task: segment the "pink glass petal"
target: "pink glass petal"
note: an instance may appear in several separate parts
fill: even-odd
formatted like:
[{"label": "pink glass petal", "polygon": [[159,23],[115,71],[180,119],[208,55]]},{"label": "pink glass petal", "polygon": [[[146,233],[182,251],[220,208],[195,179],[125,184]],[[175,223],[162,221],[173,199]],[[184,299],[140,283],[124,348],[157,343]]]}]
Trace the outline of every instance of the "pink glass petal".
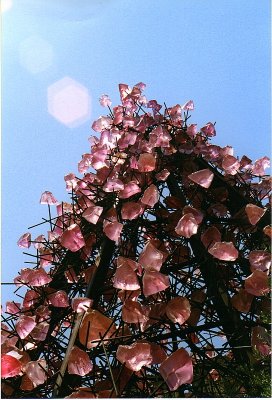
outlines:
[{"label": "pink glass petal", "polygon": [[203,134],[208,136],[211,137],[216,135],[216,131],[214,125],[210,122],[208,122],[205,126],[201,128],[201,131]]},{"label": "pink glass petal", "polygon": [[214,257],[220,260],[227,261],[234,261],[238,258],[239,254],[237,249],[234,246],[232,242],[215,242],[208,250],[209,253]]},{"label": "pink glass petal", "polygon": [[150,270],[160,271],[162,264],[164,260],[164,253],[159,250],[150,242],[148,242],[140,254],[139,259],[139,263],[143,266],[146,271],[152,271]]},{"label": "pink glass petal", "polygon": [[245,290],[249,293],[254,295],[255,296],[262,296],[269,292],[270,291],[269,284],[269,280],[266,273],[262,271],[259,270],[255,270],[252,274],[245,279]]},{"label": "pink glass petal", "polygon": [[32,331],[31,333],[31,337],[36,341],[44,341],[46,338],[49,328],[49,324],[46,322],[39,322]]},{"label": "pink glass petal", "polygon": [[46,272],[43,268],[37,268],[39,269],[33,270],[31,271],[29,275],[29,285],[36,287],[43,286],[47,284],[52,281],[52,279]]},{"label": "pink glass petal", "polygon": [[116,354],[116,358],[129,369],[133,371],[139,371],[143,366],[150,365],[152,361],[151,350],[149,343],[137,343],[137,342],[132,345],[128,346],[123,345],[119,345]]},{"label": "pink glass petal", "polygon": [[181,108],[184,110],[194,110],[194,104],[193,100],[190,100],[186,102]]},{"label": "pink glass petal", "polygon": [[161,364],[159,371],[167,384],[170,390],[173,391],[183,384],[191,383],[193,379],[193,366],[191,358],[185,349],[179,349],[176,351]]},{"label": "pink glass petal", "polygon": [[166,289],[170,284],[168,276],[164,275],[161,273],[157,271],[146,271],[143,278],[143,293],[145,296],[149,296],[157,293]]},{"label": "pink glass petal", "polygon": [[116,270],[113,280],[113,287],[118,288],[116,289],[131,290],[135,290],[140,289],[140,287],[136,272],[127,264],[124,264],[119,266]]},{"label": "pink glass petal", "polygon": [[122,309],[122,319],[124,322],[131,323],[136,323],[136,324],[147,321],[146,311],[145,309],[139,302],[128,299],[124,303]]},{"label": "pink glass petal", "polygon": [[21,304],[19,303],[8,301],[6,303],[6,312],[12,314],[16,314],[20,311],[21,307]]},{"label": "pink glass petal", "polygon": [[28,233],[23,234],[19,239],[17,242],[17,245],[22,248],[29,248],[31,244],[31,234],[27,232]]},{"label": "pink glass petal", "polygon": [[46,381],[47,378],[45,370],[46,370],[46,364],[45,360],[40,359],[40,360],[28,362],[25,367],[25,371],[28,377],[33,383],[35,387],[42,384]]},{"label": "pink glass petal", "polygon": [[51,192],[47,191],[43,192],[40,199],[40,204],[56,205],[60,204],[56,199]]},{"label": "pink glass petal", "polygon": [[149,172],[154,170],[156,166],[156,160],[154,156],[152,154],[148,153],[144,153],[140,155],[138,162],[138,166],[139,172]]},{"label": "pink glass petal", "polygon": [[112,320],[96,310],[91,310],[85,314],[79,329],[79,342],[83,345],[88,349],[98,345],[102,336],[105,345],[107,343],[107,339],[114,336],[116,331],[116,328]]},{"label": "pink glass petal", "polygon": [[216,227],[212,226],[208,228],[207,228],[201,236],[201,240],[203,244],[206,248],[212,247],[215,243],[216,242],[220,242],[221,240],[221,234],[219,230]]},{"label": "pink glass petal", "polygon": [[181,297],[176,297],[172,299],[167,303],[166,310],[166,314],[169,319],[173,322],[175,323],[179,323],[181,326],[190,316],[191,312],[191,308],[190,303],[188,299],[180,296]]},{"label": "pink glass petal", "polygon": [[141,202],[146,205],[150,207],[154,207],[154,206],[159,200],[159,193],[157,187],[153,184],[151,184],[144,192],[142,199],[141,197]]},{"label": "pink glass petal", "polygon": [[234,295],[231,299],[232,306],[237,310],[241,312],[247,313],[250,310],[252,301],[254,296],[246,291],[245,289],[240,289],[238,293]]},{"label": "pink glass petal", "polygon": [[103,94],[99,99],[100,105],[104,107],[110,107],[112,103],[108,95]]},{"label": "pink glass petal", "polygon": [[85,246],[85,243],[84,238],[78,225],[74,224],[72,224],[64,231],[60,238],[60,242],[62,246],[73,252],[75,252]]},{"label": "pink glass petal", "polygon": [[48,295],[48,299],[53,306],[55,307],[59,307],[64,308],[69,306],[69,301],[68,296],[66,292],[62,290],[60,290]]},{"label": "pink glass petal", "polygon": [[175,226],[175,231],[178,235],[183,236],[187,238],[189,238],[193,235],[197,233],[198,227],[198,225],[196,220],[193,214],[189,213],[187,214],[185,214],[179,221],[176,227]]},{"label": "pink glass petal", "polygon": [[28,335],[34,328],[36,326],[35,317],[25,316],[27,315],[23,315],[21,316],[20,316],[15,325],[15,328],[20,338],[23,339],[28,336]]},{"label": "pink glass petal", "polygon": [[113,241],[117,242],[119,239],[124,225],[116,221],[114,222],[110,222],[105,225],[104,226],[103,230],[106,236]]},{"label": "pink glass petal", "polygon": [[76,346],[74,346],[71,351],[68,362],[68,372],[69,374],[73,374],[81,376],[85,376],[86,375],[93,369],[93,365],[88,354],[87,353]]},{"label": "pink glass petal", "polygon": [[123,204],[121,212],[122,219],[127,220],[131,220],[135,219],[144,212],[144,208],[141,204],[134,202],[128,202]]},{"label": "pink glass petal", "polygon": [[137,193],[140,193],[141,191],[141,189],[136,182],[131,181],[131,182],[128,183],[124,185],[124,189],[119,192],[119,198],[124,199],[128,198],[132,196]]},{"label": "pink glass petal", "polygon": [[93,302],[93,300],[85,297],[80,297],[78,298],[73,298],[72,301],[71,305],[73,310],[78,313],[87,311],[91,306]]},{"label": "pink glass petal", "polygon": [[15,358],[10,355],[5,354],[1,354],[1,378],[10,378],[19,375],[21,372],[21,362]]},{"label": "pink glass petal", "polygon": [[239,169],[240,165],[239,161],[234,156],[230,155],[227,155],[223,158],[222,163],[222,168],[224,169],[225,173],[232,175],[235,175]]},{"label": "pink glass petal", "polygon": [[247,215],[249,221],[251,225],[256,225],[262,217],[266,211],[266,210],[253,204],[249,204],[245,207],[245,211]]},{"label": "pink glass petal", "polygon": [[261,250],[254,250],[249,253],[249,261],[252,273],[255,270],[260,270],[269,274],[270,269],[271,265],[271,255],[269,252]]},{"label": "pink glass petal", "polygon": [[103,207],[97,206],[91,206],[86,209],[82,215],[87,221],[93,224],[95,224],[98,222],[99,218],[103,211]]},{"label": "pink glass petal", "polygon": [[198,184],[206,189],[210,187],[211,184],[214,177],[214,174],[208,169],[204,169],[199,171],[198,171],[188,175],[188,178],[194,182],[194,183]]}]

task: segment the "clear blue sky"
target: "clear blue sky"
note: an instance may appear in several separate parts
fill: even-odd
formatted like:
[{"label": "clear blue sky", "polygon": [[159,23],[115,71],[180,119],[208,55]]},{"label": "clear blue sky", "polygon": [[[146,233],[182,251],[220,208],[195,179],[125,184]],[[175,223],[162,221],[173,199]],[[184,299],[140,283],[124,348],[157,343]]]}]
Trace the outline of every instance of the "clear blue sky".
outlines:
[{"label": "clear blue sky", "polygon": [[[47,207],[39,204],[40,194],[48,189],[60,200],[68,201],[63,176],[71,172],[77,173],[77,163],[83,154],[89,151],[88,137],[93,133],[90,128],[91,122],[105,112],[97,100],[102,93],[109,94],[115,106],[119,101],[117,86],[119,82],[132,85],[141,81],[147,84],[146,95],[148,99],[156,99],[170,106],[193,99],[196,105],[190,121],[203,125],[208,121],[217,122],[217,136],[214,140],[214,144],[234,146],[237,157],[246,154],[254,160],[270,153],[270,0],[34,0],[2,0],[3,5],[10,6],[2,15],[2,267],[2,281],[11,281],[28,259],[16,245],[18,238],[31,226],[47,216]],[[67,76],[86,88],[89,93],[91,107],[84,123],[71,127],[61,123],[48,112],[47,89]],[[13,287],[4,287],[3,300],[14,299]],[[44,226],[32,231],[34,238],[49,228]]]}]

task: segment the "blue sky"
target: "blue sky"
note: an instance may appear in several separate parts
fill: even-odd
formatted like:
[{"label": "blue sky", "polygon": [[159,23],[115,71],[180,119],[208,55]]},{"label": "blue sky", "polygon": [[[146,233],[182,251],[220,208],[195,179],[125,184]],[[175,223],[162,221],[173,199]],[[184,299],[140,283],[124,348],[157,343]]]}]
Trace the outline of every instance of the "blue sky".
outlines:
[{"label": "blue sky", "polygon": [[[270,0],[64,0],[2,0],[3,11],[2,20],[2,281],[11,281],[29,260],[16,245],[17,240],[28,228],[47,216],[47,207],[39,204],[41,193],[49,189],[58,200],[68,201],[63,176],[71,172],[77,173],[77,163],[83,154],[89,151],[88,137],[92,134],[91,122],[106,111],[99,104],[98,99],[103,92],[113,99],[113,105],[119,104],[118,83],[126,83],[132,85],[141,81],[147,84],[146,95],[148,99],[155,99],[170,106],[193,99],[196,106],[190,121],[203,126],[207,121],[216,122],[217,136],[214,140],[214,144],[234,146],[236,156],[247,155],[254,160],[270,153]],[[52,108],[52,99],[48,101],[48,87],[54,92],[67,79],[74,83],[75,93],[85,93],[88,109],[76,124],[63,124],[47,111]],[[3,302],[14,298],[13,287],[5,287],[2,294]],[[48,227],[42,226],[32,231],[34,238],[42,233],[46,234]]]}]

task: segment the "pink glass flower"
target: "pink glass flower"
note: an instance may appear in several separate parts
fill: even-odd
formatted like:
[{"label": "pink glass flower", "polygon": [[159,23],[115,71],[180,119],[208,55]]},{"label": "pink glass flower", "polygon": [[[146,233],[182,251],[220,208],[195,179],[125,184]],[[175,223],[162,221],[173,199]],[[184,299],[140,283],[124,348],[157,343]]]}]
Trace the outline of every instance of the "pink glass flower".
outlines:
[{"label": "pink glass flower", "polygon": [[91,310],[85,314],[79,329],[79,340],[82,345],[89,349],[98,345],[101,338],[102,337],[104,341],[104,344],[106,344],[108,338],[113,337],[116,331],[116,328],[113,322],[113,320],[107,317],[100,312],[96,310]]},{"label": "pink glass flower", "polygon": [[251,304],[254,296],[246,291],[245,289],[240,289],[238,293],[234,295],[231,299],[232,306],[239,311],[245,313],[249,312],[250,308],[251,308]]},{"label": "pink glass flower", "polygon": [[27,363],[25,367],[25,371],[29,379],[33,382],[34,386],[35,387],[42,384],[46,381],[47,377],[45,372],[46,368],[46,361],[41,359],[40,359],[36,361],[31,361]]},{"label": "pink glass flower", "polygon": [[10,314],[16,314],[20,311],[21,307],[21,304],[19,303],[17,303],[13,301],[11,302],[12,301],[7,301],[6,304],[6,312]]},{"label": "pink glass flower", "polygon": [[254,250],[249,253],[249,261],[252,273],[255,270],[260,270],[269,274],[269,272],[271,265],[271,255],[269,252],[261,250]]},{"label": "pink glass flower", "polygon": [[267,274],[264,272],[259,270],[255,270],[252,274],[245,279],[245,290],[249,293],[254,295],[255,296],[262,296],[269,292],[270,291],[268,279]]},{"label": "pink glass flower", "polygon": [[47,191],[43,192],[40,199],[40,204],[56,205],[60,204],[56,199],[51,192]]},{"label": "pink glass flower", "polygon": [[93,365],[88,354],[87,353],[76,346],[73,346],[73,347],[69,356],[68,365],[68,372],[69,374],[73,374],[81,376],[85,376],[86,375],[93,369]]},{"label": "pink glass flower", "polygon": [[139,323],[146,322],[148,318],[147,318],[145,309],[139,302],[128,299],[124,303],[122,309],[122,318],[124,322],[130,323],[134,323],[138,324]]},{"label": "pink glass flower", "polygon": [[164,260],[164,253],[159,250],[150,242],[148,242],[145,246],[140,254],[138,262],[143,266],[146,271],[160,271],[162,264]]},{"label": "pink glass flower", "polygon": [[118,195],[120,199],[125,199],[130,197],[137,193],[140,193],[141,191],[141,189],[136,182],[132,181],[128,183],[127,182],[124,186],[124,189],[120,191]]},{"label": "pink glass flower", "polygon": [[143,278],[143,292],[144,296],[149,296],[157,293],[166,289],[170,285],[169,278],[169,277],[157,271],[146,271]]},{"label": "pink glass flower", "polygon": [[197,171],[193,173],[188,175],[188,178],[194,182],[194,183],[198,184],[206,189],[210,187],[211,184],[214,177],[214,174],[208,169],[202,169],[204,170]]},{"label": "pink glass flower", "polygon": [[208,122],[205,126],[201,128],[201,132],[205,135],[211,137],[216,135],[216,131],[214,126],[215,125],[210,122]]},{"label": "pink glass flower", "polygon": [[155,176],[158,181],[166,181],[166,180],[170,174],[170,173],[167,169],[163,169],[163,170],[156,174]]},{"label": "pink glass flower", "polygon": [[74,311],[78,313],[87,311],[89,307],[90,308],[92,306],[93,300],[85,297],[81,297],[77,298],[73,298],[72,301],[71,306]]},{"label": "pink glass flower", "polygon": [[43,286],[47,284],[52,281],[52,279],[46,272],[43,268],[37,268],[39,269],[31,270],[28,276],[28,279],[29,285],[36,287]]},{"label": "pink glass flower", "polygon": [[122,219],[127,220],[131,220],[135,219],[144,212],[144,208],[140,203],[134,202],[126,202],[128,203],[124,203],[121,210],[121,215]]},{"label": "pink glass flower", "polygon": [[191,206],[185,206],[182,211],[183,215],[191,213],[194,217],[197,223],[197,224],[201,224],[202,221],[204,216],[202,212],[199,210]]},{"label": "pink glass flower", "polygon": [[31,317],[26,315],[21,315],[17,321],[15,325],[15,328],[20,338],[23,339],[28,336],[28,335],[34,328],[36,326],[35,317]]},{"label": "pink glass flower", "polygon": [[59,307],[64,308],[69,306],[69,301],[68,296],[66,292],[62,290],[58,290],[60,291],[57,291],[48,295],[48,299],[51,304],[55,307]]},{"label": "pink glass flower", "polygon": [[99,99],[100,105],[104,107],[110,107],[112,103],[108,95],[103,94]]},{"label": "pink glass flower", "polygon": [[181,348],[176,351],[164,361],[159,368],[159,371],[167,384],[170,390],[173,391],[183,384],[187,383],[191,383],[193,379],[193,367],[192,360],[186,350]]},{"label": "pink glass flower", "polygon": [[36,341],[44,341],[46,338],[49,328],[49,324],[46,322],[39,322],[34,328],[31,333],[31,337]]},{"label": "pink glass flower", "polygon": [[4,379],[13,377],[19,375],[21,372],[21,368],[22,366],[20,361],[14,357],[10,355],[6,354],[1,354],[1,378],[5,378]]},{"label": "pink glass flower", "polygon": [[103,231],[107,237],[113,241],[117,242],[120,237],[122,229],[123,229],[123,224],[120,223],[116,221],[112,222],[108,222],[104,225],[103,230]]},{"label": "pink glass flower", "polygon": [[138,168],[139,172],[149,172],[154,170],[156,166],[156,160],[154,156],[152,154],[148,153],[144,153],[140,155],[138,162]]},{"label": "pink glass flower", "polygon": [[111,117],[101,116],[97,119],[99,120],[94,121],[92,125],[92,129],[97,132],[100,132],[104,130],[110,129],[112,121]]},{"label": "pink glass flower", "polygon": [[136,272],[126,263],[127,264],[124,263],[119,266],[116,270],[115,274],[113,278],[113,287],[118,288],[116,289],[131,290],[135,290],[140,289],[140,287]]},{"label": "pink glass flower", "polygon": [[247,215],[249,221],[251,225],[256,225],[258,222],[262,217],[265,214],[266,210],[253,204],[249,204],[245,207],[245,211]]},{"label": "pink glass flower", "polygon": [[255,175],[261,176],[265,174],[265,169],[270,167],[270,162],[269,158],[265,156],[265,157],[259,159],[254,162],[252,169],[252,173]]},{"label": "pink glass flower", "polygon": [[159,200],[159,193],[157,187],[153,184],[151,184],[144,192],[142,199],[141,197],[141,202],[146,205],[150,207],[154,207],[154,206]]},{"label": "pink glass flower", "polygon": [[152,361],[151,351],[149,343],[136,342],[132,345],[119,345],[116,354],[116,358],[129,369],[133,371],[139,371],[144,366],[150,365]]},{"label": "pink glass flower", "polygon": [[189,214],[185,214],[178,222],[177,226],[175,227],[175,231],[178,235],[183,236],[187,238],[189,238],[193,235],[197,233],[198,227],[197,221],[192,213],[187,213]]},{"label": "pink glass flower", "polygon": [[192,138],[194,138],[196,136],[197,132],[197,124],[192,124],[188,126],[187,130],[187,134]]},{"label": "pink glass flower", "polygon": [[234,261],[237,259],[239,254],[238,251],[234,246],[232,242],[215,242],[208,250],[209,253],[214,257],[220,260],[227,261]]},{"label": "pink glass flower", "polygon": [[191,312],[191,308],[189,300],[187,298],[179,296],[172,299],[168,302],[165,311],[167,316],[171,321],[175,323],[179,323],[181,326],[190,316]]},{"label": "pink glass flower", "polygon": [[73,252],[75,252],[85,246],[85,243],[84,238],[78,225],[74,224],[72,224],[64,231],[60,238],[60,242],[62,246]]},{"label": "pink glass flower", "polygon": [[193,100],[190,100],[186,102],[181,108],[183,110],[192,110],[190,111],[194,110],[194,104]]},{"label": "pink glass flower", "polygon": [[103,211],[103,207],[97,206],[91,206],[86,209],[82,215],[87,221],[93,224],[95,224],[98,222],[99,218]]},{"label": "pink glass flower", "polygon": [[215,243],[216,242],[221,242],[221,234],[219,230],[216,227],[212,226],[208,228],[207,228],[201,236],[201,240],[203,244],[206,248],[212,247]]},{"label": "pink glass flower", "polygon": [[230,155],[227,155],[223,158],[222,163],[222,168],[224,169],[225,173],[232,175],[235,175],[239,169],[240,165],[239,161],[234,156]]},{"label": "pink glass flower", "polygon": [[31,234],[27,232],[28,233],[23,234],[19,239],[17,243],[18,247],[25,248],[29,248],[31,244]]},{"label": "pink glass flower", "polygon": [[114,192],[121,191],[124,189],[124,185],[122,181],[120,179],[116,178],[108,178],[106,183],[103,187],[103,190],[106,192]]}]

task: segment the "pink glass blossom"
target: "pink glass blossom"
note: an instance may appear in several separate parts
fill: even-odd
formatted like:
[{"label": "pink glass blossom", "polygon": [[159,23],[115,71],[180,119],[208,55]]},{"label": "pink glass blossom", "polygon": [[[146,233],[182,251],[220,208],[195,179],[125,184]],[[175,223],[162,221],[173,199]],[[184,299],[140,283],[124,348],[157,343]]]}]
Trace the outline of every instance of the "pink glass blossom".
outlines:
[{"label": "pink glass blossom", "polygon": [[79,329],[79,342],[83,345],[88,349],[94,347],[98,345],[102,336],[105,344],[108,342],[106,340],[114,335],[116,331],[116,327],[113,323],[113,320],[107,317],[100,312],[96,310],[91,310],[85,314]]},{"label": "pink glass blossom", "polygon": [[124,185],[122,181],[120,179],[116,178],[108,178],[106,183],[103,187],[103,190],[106,192],[113,192],[120,191],[124,189]]},{"label": "pink glass blossom", "polygon": [[116,289],[131,290],[136,290],[140,288],[140,287],[136,272],[126,263],[127,264],[121,264],[116,270],[113,280],[113,287],[118,288]]},{"label": "pink glass blossom", "polygon": [[64,308],[69,306],[69,302],[67,293],[65,291],[61,290],[60,290],[58,291],[57,291],[48,295],[48,299],[53,306],[55,307],[59,307]]},{"label": "pink glass blossom", "polygon": [[215,136],[216,134],[215,125],[210,122],[208,122],[205,126],[201,128],[201,132],[205,135],[211,137]]},{"label": "pink glass blossom", "polygon": [[159,371],[167,384],[170,390],[173,391],[183,384],[187,383],[191,383],[193,379],[193,367],[192,360],[186,350],[181,348],[176,351],[171,355],[163,362],[159,368]]},{"label": "pink glass blossom", "polygon": [[238,293],[234,295],[231,299],[232,306],[236,309],[241,312],[249,312],[250,308],[251,308],[251,304],[254,296],[246,291],[245,289],[240,289]]},{"label": "pink glass blossom", "polygon": [[21,315],[23,316],[20,316],[15,325],[15,328],[20,338],[23,339],[28,336],[28,335],[34,328],[36,326],[35,317],[31,317],[26,315]]},{"label": "pink glass blossom", "polygon": [[97,119],[99,120],[94,121],[92,125],[92,129],[97,132],[100,132],[104,130],[110,129],[112,121],[111,117],[101,116]]},{"label": "pink glass blossom", "polygon": [[265,214],[266,210],[253,204],[249,204],[245,207],[245,211],[247,215],[249,221],[251,225],[256,225],[258,222],[262,217]]},{"label": "pink glass blossom", "polygon": [[138,168],[139,172],[149,172],[154,170],[156,166],[156,160],[154,156],[152,154],[148,153],[145,153],[141,154],[138,160]]},{"label": "pink glass blossom", "polygon": [[254,270],[252,274],[245,279],[245,284],[244,282],[245,289],[248,293],[252,294],[255,296],[262,296],[269,292],[270,291],[268,279],[267,275],[265,272],[258,270]]},{"label": "pink glass blossom", "polygon": [[40,201],[40,204],[56,205],[60,204],[56,199],[51,192],[47,191],[43,192],[45,193],[42,193]]},{"label": "pink glass blossom", "polygon": [[116,221],[112,222],[108,222],[104,225],[103,230],[103,231],[108,238],[113,241],[117,242],[121,234],[121,232],[123,228],[123,224],[120,223]]},{"label": "pink glass blossom", "polygon": [[197,171],[189,175],[188,174],[188,178],[194,182],[194,183],[198,184],[206,189],[210,187],[211,184],[214,177],[214,174],[208,169],[202,169],[204,170]]},{"label": "pink glass blossom", "polygon": [[215,242],[208,250],[209,253],[214,257],[220,260],[227,261],[234,261],[237,259],[239,254],[238,251],[234,246],[232,242]]},{"label": "pink glass blossom", "polygon": [[36,290],[28,290],[25,295],[23,302],[23,308],[26,309],[27,309],[33,306],[38,301],[40,297],[39,292],[38,294]]},{"label": "pink glass blossom", "polygon": [[86,209],[82,215],[87,221],[93,224],[95,224],[98,222],[99,218],[103,211],[103,207],[97,206],[91,206]]},{"label": "pink glass blossom", "polygon": [[100,105],[104,107],[110,107],[112,103],[108,95],[103,94],[99,99]]},{"label": "pink glass blossom", "polygon": [[234,157],[231,155],[227,155],[223,158],[222,163],[222,168],[224,169],[225,173],[232,175],[235,175],[239,169],[240,165],[239,161]]},{"label": "pink glass blossom", "polygon": [[21,362],[14,357],[10,355],[6,354],[1,354],[1,378],[5,378],[4,379],[13,377],[19,375],[21,372],[21,366],[22,368]]},{"label": "pink glass blossom", "polygon": [[140,193],[141,191],[141,189],[136,182],[132,181],[128,183],[127,182],[124,186],[124,189],[119,192],[118,196],[122,199],[126,199],[132,196],[137,193]]},{"label": "pink glass blossom", "polygon": [[260,250],[254,250],[249,253],[249,261],[252,273],[255,270],[259,270],[267,273],[268,275],[271,265],[271,255],[269,252]]},{"label": "pink glass blossom", "polygon": [[216,241],[217,242],[221,242],[221,234],[219,230],[216,227],[212,226],[208,228],[207,228],[201,236],[201,240],[203,244],[206,248],[208,248],[214,245]]},{"label": "pink glass blossom", "polygon": [[116,354],[116,358],[129,369],[133,371],[139,371],[144,366],[150,365],[152,361],[151,351],[149,343],[136,342],[132,345],[127,346],[123,345],[119,345]]},{"label": "pink glass blossom", "polygon": [[175,227],[175,231],[178,235],[183,236],[187,238],[189,238],[193,235],[197,233],[198,227],[197,221],[192,213],[187,213],[189,214],[185,214],[178,222],[177,226]]},{"label": "pink glass blossom", "polygon": [[170,285],[169,278],[169,277],[157,271],[146,271],[143,278],[143,293],[145,296],[149,296],[157,293],[166,289]]},{"label": "pink glass blossom", "polygon": [[68,268],[70,269],[64,272],[66,273],[64,273],[68,283],[74,283],[78,282],[78,278],[79,279],[76,274],[73,268]]},{"label": "pink glass blossom", "polygon": [[194,104],[193,100],[190,100],[186,102],[181,108],[183,110],[192,110],[190,111],[194,110]]},{"label": "pink glass blossom", "polygon": [[23,234],[19,239],[17,242],[18,247],[23,248],[29,248],[31,244],[31,234],[27,232],[28,233]]},{"label": "pink glass blossom", "polygon": [[182,211],[183,213],[183,215],[191,213],[194,217],[197,223],[197,224],[201,224],[202,221],[204,216],[202,212],[199,210],[191,206],[185,206]]},{"label": "pink glass blossom", "polygon": [[68,372],[69,374],[73,374],[81,376],[85,376],[86,375],[93,369],[93,365],[88,354],[87,353],[76,346],[73,346],[73,347],[69,356],[68,365]]},{"label": "pink glass blossom", "polygon": [[256,348],[263,356],[269,356],[271,353],[271,340],[269,332],[263,327],[261,326],[256,326],[252,328],[251,341],[252,347]]},{"label": "pink glass blossom", "polygon": [[122,318],[124,322],[130,323],[134,323],[138,324],[139,323],[146,322],[148,318],[147,318],[145,309],[139,302],[128,299],[124,303],[122,309]]},{"label": "pink glass blossom", "polygon": [[153,184],[151,184],[144,192],[142,199],[141,197],[141,202],[146,205],[150,207],[154,207],[154,206],[159,200],[159,193],[157,187]]},{"label": "pink glass blossom", "polygon": [[52,279],[46,272],[43,268],[39,268],[34,270],[33,271],[32,269],[28,275],[28,281],[29,285],[36,287],[43,286],[47,284],[52,281]]},{"label": "pink glass blossom", "polygon": [[191,308],[189,300],[187,298],[179,296],[172,299],[168,302],[165,310],[167,316],[171,321],[175,323],[179,323],[181,326],[190,316],[191,312]]},{"label": "pink glass blossom", "polygon": [[197,124],[192,124],[188,126],[187,130],[187,134],[192,138],[194,138],[196,136],[197,132]]},{"label": "pink glass blossom", "polygon": [[40,359],[36,361],[31,361],[27,363],[25,367],[25,371],[29,379],[33,382],[34,386],[35,387],[42,384],[46,381],[47,377],[45,372],[46,368],[46,361],[41,359]]},{"label": "pink glass blossom", "polygon": [[159,250],[150,242],[148,242],[145,246],[140,254],[139,259],[139,263],[143,266],[146,271],[160,271],[162,264],[164,260],[164,253]]},{"label": "pink glass blossom", "polygon": [[121,210],[121,215],[122,219],[127,220],[131,220],[135,219],[144,212],[144,207],[140,204],[136,202],[126,202],[128,203],[124,203]]},{"label": "pink glass blossom", "polygon": [[156,174],[155,176],[158,181],[166,181],[166,180],[170,174],[170,173],[167,169],[163,169],[163,170]]},{"label": "pink glass blossom", "polygon": [[270,161],[268,157],[264,157],[255,161],[252,168],[252,173],[255,175],[261,176],[265,174],[265,169],[270,167]]},{"label": "pink glass blossom", "polygon": [[84,238],[78,225],[74,224],[72,224],[64,231],[60,238],[60,242],[62,246],[73,252],[75,252],[85,246],[85,243]]},{"label": "pink glass blossom", "polygon": [[93,302],[93,300],[85,297],[80,297],[78,298],[73,298],[72,301],[71,306],[74,311],[78,313],[87,311],[91,306]]},{"label": "pink glass blossom", "polygon": [[31,333],[31,337],[36,341],[43,341],[45,340],[49,329],[49,325],[48,323],[44,321],[37,324],[34,328]]},{"label": "pink glass blossom", "polygon": [[17,303],[13,301],[11,302],[12,301],[7,301],[6,304],[6,312],[10,314],[16,314],[20,311],[21,307],[21,304],[19,303]]}]

